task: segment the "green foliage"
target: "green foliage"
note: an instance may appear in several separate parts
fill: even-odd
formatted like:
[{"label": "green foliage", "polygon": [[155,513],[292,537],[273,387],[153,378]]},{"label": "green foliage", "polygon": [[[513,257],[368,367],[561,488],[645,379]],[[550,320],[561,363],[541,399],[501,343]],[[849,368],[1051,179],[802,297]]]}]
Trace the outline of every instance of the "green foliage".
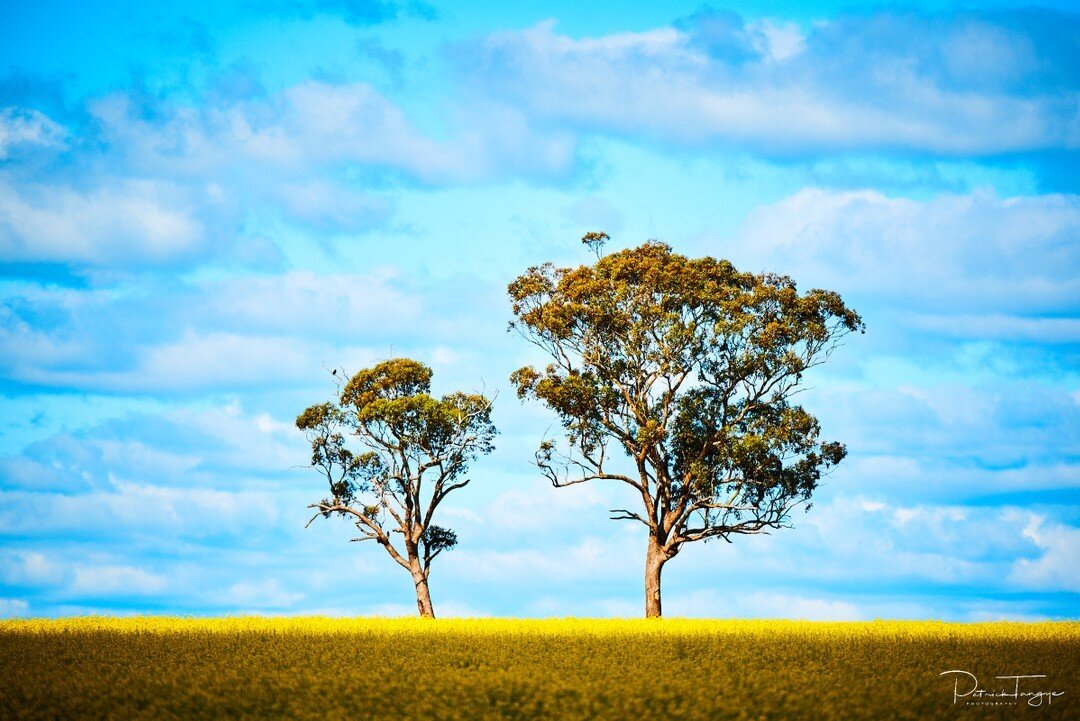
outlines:
[{"label": "green foliage", "polygon": [[389,400],[425,394],[430,390],[431,369],[419,362],[410,359],[400,358],[383,362],[370,369],[361,370],[355,374],[345,386],[341,394],[341,403],[353,406],[359,410],[378,400]]},{"label": "green foliage", "polygon": [[456,546],[458,541],[456,533],[450,529],[432,524],[425,529],[421,537],[421,541],[425,557],[430,558],[442,551],[451,549]]},{"label": "green foliage", "polygon": [[[463,477],[472,461],[492,451],[496,430],[490,419],[491,401],[482,395],[454,392],[437,399],[430,395],[431,369],[415,360],[399,358],[359,371],[341,388],[336,402],[313,405],[299,415],[295,425],[307,434],[312,448],[312,465],[321,471],[329,484],[330,496],[311,506],[325,517],[336,515],[350,518],[362,535],[355,540],[377,540],[400,565],[427,578],[432,558],[456,545],[456,533],[431,523],[436,509],[446,495],[470,483]],[[400,532],[402,539],[400,548],[391,543],[390,532]]]},{"label": "green foliage", "polygon": [[[691,260],[654,241],[601,257],[593,265],[557,269],[550,263],[530,268],[508,286],[516,330],[547,353],[553,361],[542,371],[528,366],[510,376],[519,397],[539,400],[556,412],[566,432],[566,448],[546,440],[536,455],[539,466],[556,486],[605,478],[625,481],[642,493],[645,514],[617,511],[620,517],[642,521],[670,556],[685,542],[755,532],[783,525],[795,503],[809,498],[824,472],[844,458],[844,445],[819,439],[819,422],[792,399],[806,371],[826,360],[844,334],[864,330],[860,317],[834,292],[816,289],[800,294],[793,280],[783,275],[741,273],[729,262],[708,257]],[[628,460],[630,471],[615,470],[611,451]],[[592,233],[582,241],[597,248],[607,235]]]},{"label": "green foliage", "polygon": [[610,238],[608,234],[604,232],[588,232],[582,237],[582,242],[592,250],[597,257],[601,256],[603,247]]}]

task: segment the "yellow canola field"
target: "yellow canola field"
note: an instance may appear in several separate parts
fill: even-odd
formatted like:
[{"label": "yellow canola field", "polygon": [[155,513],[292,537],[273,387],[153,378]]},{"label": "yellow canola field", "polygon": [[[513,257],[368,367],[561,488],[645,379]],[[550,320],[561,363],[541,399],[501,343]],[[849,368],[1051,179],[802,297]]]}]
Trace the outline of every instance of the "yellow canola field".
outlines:
[{"label": "yellow canola field", "polygon": [[[91,718],[532,719],[842,719],[1015,718],[1020,715],[1034,719],[1080,718],[1080,623],[957,623],[890,621],[846,623],[754,620],[416,619],[270,617],[200,618],[135,617],[0,621],[0,718]],[[999,676],[1041,677],[1009,680]]]}]

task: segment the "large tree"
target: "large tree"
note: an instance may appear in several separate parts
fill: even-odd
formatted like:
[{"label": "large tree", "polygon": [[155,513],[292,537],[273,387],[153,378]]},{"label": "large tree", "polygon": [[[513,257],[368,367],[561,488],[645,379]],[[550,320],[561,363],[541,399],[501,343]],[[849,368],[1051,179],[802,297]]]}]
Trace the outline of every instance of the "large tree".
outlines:
[{"label": "large tree", "polygon": [[[393,560],[409,572],[414,582],[419,613],[424,617],[435,617],[428,586],[432,560],[458,542],[454,531],[433,523],[435,511],[448,494],[469,484],[465,476],[470,462],[492,450],[495,428],[490,419],[491,400],[480,394],[452,393],[437,399],[430,395],[431,368],[411,359],[393,359],[356,373],[339,391],[336,401],[311,406],[298,416],[295,425],[306,433],[312,448],[311,464],[325,476],[331,495],[308,507],[318,510],[309,523],[319,517],[341,516],[351,519],[361,534],[354,541],[374,540],[383,547]],[[400,533],[400,540],[390,537]]]},{"label": "large tree", "polygon": [[645,572],[645,612],[648,617],[661,616],[661,570],[687,543],[763,532],[788,525],[792,508],[809,499],[824,471],[846,456],[843,444],[819,440],[819,421],[793,400],[807,371],[825,361],[846,333],[864,329],[860,317],[834,292],[814,289],[801,294],[786,275],[739,273],[730,262],[709,257],[689,260],[658,241],[603,256],[600,251],[607,234],[590,233],[582,240],[597,252],[596,264],[560,269],[549,263],[530,268],[508,286],[515,321],[509,324],[553,359],[543,372],[525,366],[510,376],[520,397],[540,400],[556,412],[565,431],[565,441],[544,440],[535,456],[539,467],[556,488],[609,478],[633,488],[636,508],[612,509],[612,518],[641,522],[648,532]]}]

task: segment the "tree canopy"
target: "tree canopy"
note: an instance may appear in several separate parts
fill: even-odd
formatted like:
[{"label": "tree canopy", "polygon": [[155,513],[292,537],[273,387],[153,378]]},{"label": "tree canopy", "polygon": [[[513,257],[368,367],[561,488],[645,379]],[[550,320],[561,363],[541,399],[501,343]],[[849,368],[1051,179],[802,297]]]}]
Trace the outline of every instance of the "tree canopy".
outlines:
[{"label": "tree canopy", "polygon": [[[318,510],[314,518],[336,515],[350,518],[361,533],[354,541],[376,540],[398,564],[413,574],[421,616],[434,616],[427,583],[433,558],[457,544],[456,532],[433,523],[437,507],[449,493],[467,486],[469,463],[492,451],[496,430],[490,418],[491,401],[481,394],[456,392],[437,398],[430,395],[431,369],[417,361],[401,358],[385,361],[355,374],[339,391],[337,400],[308,407],[295,421],[311,442],[311,464],[325,476],[331,495],[308,507]],[[391,537],[392,533],[402,534],[398,545]]]},{"label": "tree canopy", "polygon": [[530,268],[507,287],[515,319],[510,325],[552,358],[544,370],[524,366],[510,376],[520,398],[540,400],[557,414],[565,431],[565,440],[544,439],[536,455],[537,465],[556,487],[607,479],[626,483],[640,497],[641,506],[612,510],[612,518],[639,521],[649,530],[646,568],[646,615],[660,615],[660,569],[685,543],[762,532],[785,525],[793,507],[810,498],[824,471],[842,461],[847,449],[839,442],[821,440],[818,420],[793,400],[807,371],[825,361],[847,333],[864,330],[861,318],[834,292],[815,289],[800,294],[792,278],[776,274],[739,272],[730,262],[709,257],[690,259],[655,241],[607,255],[599,254],[607,234],[590,233],[582,240],[598,253],[595,264],[561,269],[548,263]]}]

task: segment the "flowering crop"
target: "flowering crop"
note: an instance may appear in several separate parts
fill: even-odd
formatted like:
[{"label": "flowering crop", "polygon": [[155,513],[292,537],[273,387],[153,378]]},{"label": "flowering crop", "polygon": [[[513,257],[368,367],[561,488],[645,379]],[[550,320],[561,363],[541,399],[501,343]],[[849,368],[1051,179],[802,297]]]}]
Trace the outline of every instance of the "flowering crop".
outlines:
[{"label": "flowering crop", "polygon": [[[628,620],[451,620],[240,617],[219,619],[139,617],[0,621],[0,718],[165,718],[534,719],[604,719],[975,718],[1077,718],[1080,623],[955,623],[890,621],[830,623],[784,621]],[[990,695],[1012,688],[997,675],[1046,675],[1044,679],[1025,679],[1021,697]],[[968,691],[969,678],[941,673],[960,669],[976,678],[986,694],[953,695]]]}]

